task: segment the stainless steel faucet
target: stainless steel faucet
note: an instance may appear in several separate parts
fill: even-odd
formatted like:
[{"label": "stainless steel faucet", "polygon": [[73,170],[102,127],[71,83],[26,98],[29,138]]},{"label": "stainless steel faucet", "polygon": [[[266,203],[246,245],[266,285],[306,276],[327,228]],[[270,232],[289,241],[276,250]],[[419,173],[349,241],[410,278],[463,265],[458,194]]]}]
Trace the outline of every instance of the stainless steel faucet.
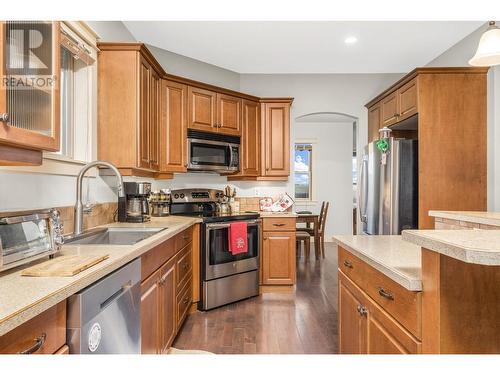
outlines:
[{"label": "stainless steel faucet", "polygon": [[118,198],[124,198],[123,178],[121,174],[117,168],[112,164],[108,162],[102,161],[95,161],[87,164],[82,168],[78,175],[77,180],[76,202],[75,206],[74,215],[74,236],[82,233],[83,229],[83,215],[82,192],[82,184],[83,178],[86,172],[91,168],[101,166],[106,167],[112,170],[116,176],[118,181],[117,185],[118,193]]}]

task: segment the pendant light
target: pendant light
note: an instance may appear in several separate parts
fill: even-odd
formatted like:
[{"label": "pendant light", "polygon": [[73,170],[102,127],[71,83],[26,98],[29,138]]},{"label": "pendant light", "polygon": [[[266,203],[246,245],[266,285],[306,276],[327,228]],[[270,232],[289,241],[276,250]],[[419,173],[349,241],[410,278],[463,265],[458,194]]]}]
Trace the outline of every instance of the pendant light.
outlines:
[{"label": "pendant light", "polygon": [[494,21],[490,21],[488,29],[484,32],[480,39],[478,47],[475,55],[469,60],[469,64],[473,66],[492,66],[500,64],[500,29],[496,26]]}]

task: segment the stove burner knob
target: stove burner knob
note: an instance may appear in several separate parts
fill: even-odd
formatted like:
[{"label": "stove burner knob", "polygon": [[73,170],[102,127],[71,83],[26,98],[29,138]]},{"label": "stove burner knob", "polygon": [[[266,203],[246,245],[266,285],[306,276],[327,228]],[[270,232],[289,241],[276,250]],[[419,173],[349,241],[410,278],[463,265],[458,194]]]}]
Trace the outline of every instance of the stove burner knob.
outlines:
[{"label": "stove burner knob", "polygon": [[177,199],[179,198],[179,194],[175,193],[177,194],[174,194],[174,198]]},{"label": "stove burner knob", "polygon": [[184,193],[181,193],[180,196],[181,199],[184,199],[185,195]]}]

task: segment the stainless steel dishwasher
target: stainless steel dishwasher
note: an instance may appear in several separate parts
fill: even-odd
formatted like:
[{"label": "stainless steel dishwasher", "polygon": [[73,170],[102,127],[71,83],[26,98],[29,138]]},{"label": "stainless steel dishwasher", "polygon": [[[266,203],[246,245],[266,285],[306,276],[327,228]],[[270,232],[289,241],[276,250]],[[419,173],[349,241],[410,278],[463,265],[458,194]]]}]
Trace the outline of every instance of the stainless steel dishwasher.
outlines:
[{"label": "stainless steel dishwasher", "polygon": [[140,292],[141,264],[140,259],[136,259],[69,298],[68,305],[67,340],[72,354],[141,354]]}]

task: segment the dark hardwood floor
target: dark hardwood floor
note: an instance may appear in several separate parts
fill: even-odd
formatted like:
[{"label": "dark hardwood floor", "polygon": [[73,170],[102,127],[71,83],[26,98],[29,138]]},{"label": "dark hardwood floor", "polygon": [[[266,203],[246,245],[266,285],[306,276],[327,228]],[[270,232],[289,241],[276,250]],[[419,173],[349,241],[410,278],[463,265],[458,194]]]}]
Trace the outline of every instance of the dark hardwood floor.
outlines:
[{"label": "dark hardwood floor", "polygon": [[325,251],[327,259],[315,260],[313,249],[308,263],[303,257],[297,260],[297,287],[295,292],[286,294],[269,293],[206,312],[195,312],[188,317],[173,346],[179,349],[193,349],[204,350],[219,354],[248,354],[252,353],[267,354],[307,354],[338,353],[337,308],[337,256],[336,245],[327,242]]}]

